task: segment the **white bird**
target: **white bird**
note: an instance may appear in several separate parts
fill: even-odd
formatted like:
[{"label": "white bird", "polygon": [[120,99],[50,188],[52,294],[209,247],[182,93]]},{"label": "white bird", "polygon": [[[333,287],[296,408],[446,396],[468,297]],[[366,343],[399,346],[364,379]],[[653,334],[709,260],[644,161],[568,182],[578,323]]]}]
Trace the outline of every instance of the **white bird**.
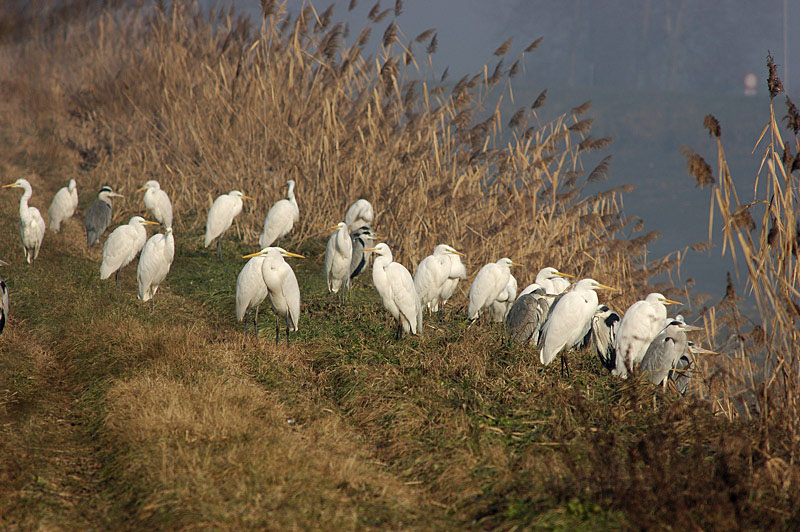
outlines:
[{"label": "white bird", "polygon": [[282,199],[278,201],[271,207],[266,216],[263,227],[262,233],[259,238],[259,243],[262,248],[270,246],[274,243],[282,238],[292,230],[294,223],[298,221],[299,217],[299,209],[294,193],[295,183],[293,179],[286,182],[288,189],[287,195],[288,199]]},{"label": "white bird", "polygon": [[253,200],[253,198],[245,195],[237,189],[216,198],[209,211],[207,219],[204,246],[207,248],[214,239],[218,237],[217,246],[217,250],[218,256],[221,256],[221,239],[224,232],[231,226],[233,219],[241,213],[242,209],[243,199],[248,199]]},{"label": "white bird", "polygon": [[[2,277],[0,277],[0,333],[2,333],[8,318],[9,310],[9,299],[8,288]],[[0,266],[6,266],[9,264],[0,259]]]},{"label": "white bird", "polygon": [[547,366],[560,352],[562,356],[562,375],[565,369],[568,376],[569,370],[564,351],[582,340],[591,327],[591,320],[598,307],[598,297],[595,291],[599,289],[615,290],[609,286],[603,285],[592,279],[582,279],[560,298],[558,304],[553,306],[540,334],[540,361]]},{"label": "white bird", "polygon": [[510,267],[516,264],[509,258],[502,258],[494,263],[489,263],[483,266],[474,279],[469,292],[469,299],[468,316],[470,320],[476,320],[484,309],[488,309],[491,304],[495,301],[506,288],[509,282],[510,272]]},{"label": "white bird", "polygon": [[660,293],[651,293],[646,298],[635,303],[626,311],[618,326],[615,345],[616,353],[616,366],[612,374],[625,378],[627,377],[629,370],[639,365],[653,339],[664,327],[667,314],[665,304],[682,304],[678,302],[668,299]]},{"label": "white bird", "polygon": [[422,306],[414,285],[413,279],[409,271],[402,265],[393,261],[393,256],[387,244],[381,243],[375,247],[365,249],[365,251],[373,251],[375,255],[373,263],[373,283],[381,298],[383,305],[398,323],[396,340],[400,340],[403,333],[422,334]]},{"label": "white bird", "polygon": [[153,300],[153,307],[154,303],[153,298],[159,287],[166,277],[173,261],[175,248],[173,230],[169,225],[165,232],[156,234],[149,238],[142,249],[137,268],[138,298],[143,301]]},{"label": "white bird", "polygon": [[329,292],[337,294],[343,285],[348,289],[350,280],[349,273],[353,250],[353,244],[345,222],[341,222],[336,226],[332,227],[335,231],[328,240],[325,255],[325,270],[326,280]]},{"label": "white bird", "polygon": [[6,185],[2,188],[22,188],[24,191],[20,200],[19,211],[20,218],[19,225],[19,229],[26,260],[30,265],[37,258],[42,243],[46,228],[45,223],[38,209],[34,207],[28,207],[28,201],[32,195],[32,188],[29,182],[25,179],[19,179],[13,183]]},{"label": "white bird", "polygon": [[681,357],[688,351],[688,340],[686,336],[686,332],[701,330],[701,328],[689,325],[681,321],[674,320],[669,323],[651,342],[641,362],[640,369],[647,377],[650,382],[656,385],[666,385],[668,375]]},{"label": "white bird", "polygon": [[[558,295],[564,292],[569,285],[569,281],[565,280],[574,278],[574,276],[560,272],[556,268],[550,267],[545,267],[538,272],[534,282],[544,289],[546,294],[554,295]],[[554,301],[554,298],[547,298],[548,307],[551,307]]]},{"label": "white bird", "polygon": [[592,339],[595,346],[596,352],[603,366],[610,371],[615,368],[616,358],[615,344],[617,328],[619,326],[620,318],[619,314],[605,305],[599,305],[592,319]]},{"label": "white bird", "polygon": [[143,199],[145,206],[152,214],[156,221],[160,222],[165,228],[171,228],[173,221],[173,210],[171,202],[166,192],[162,190],[158,181],[154,180],[149,180],[136,192],[146,191]]},{"label": "white bird", "polygon": [[362,198],[353,203],[346,212],[345,219],[349,232],[354,232],[365,226],[371,227],[374,220],[374,213],[372,205],[368,200]]},{"label": "white bird", "polygon": [[[237,278],[236,291],[236,317],[239,322],[243,321],[248,310],[253,310],[253,323],[254,335],[258,337],[258,329],[257,322],[259,305],[267,298],[268,290],[262,274],[262,264],[266,257],[260,256],[256,256],[249,259],[240,272]],[[247,333],[247,323],[245,320],[245,336]]]},{"label": "white bird", "polygon": [[101,279],[106,279],[115,272],[115,281],[118,281],[119,271],[136,257],[146,243],[147,235],[144,225],[159,225],[158,223],[146,220],[140,216],[134,216],[129,220],[128,224],[120,225],[108,237],[103,248],[100,275]]},{"label": "white bird", "polygon": [[279,318],[283,317],[286,325],[286,333],[287,347],[289,344],[289,332],[298,330],[300,310],[300,292],[296,277],[291,267],[285,262],[284,257],[304,258],[304,256],[289,252],[279,247],[267,247],[258,252],[241,257],[243,258],[264,257],[261,267],[262,276],[273,308],[276,314],[276,345],[279,339]]},{"label": "white bird", "polygon": [[516,280],[512,274],[509,274],[509,279],[504,290],[500,292],[497,298],[489,306],[489,313],[495,323],[505,322],[504,321],[516,298],[518,285]]},{"label": "white bird", "polygon": [[50,225],[49,228],[51,231],[60,232],[60,225],[74,214],[78,204],[78,196],[77,187],[75,179],[71,179],[67,187],[63,187],[57,191],[50,205],[48,212]]},{"label": "white bird", "polygon": [[440,305],[452,296],[459,279],[467,275],[459,256],[465,256],[447,244],[440,244],[435,247],[433,254],[426,257],[419,263],[413,277],[416,290],[420,298],[423,308],[431,312],[438,312]]}]

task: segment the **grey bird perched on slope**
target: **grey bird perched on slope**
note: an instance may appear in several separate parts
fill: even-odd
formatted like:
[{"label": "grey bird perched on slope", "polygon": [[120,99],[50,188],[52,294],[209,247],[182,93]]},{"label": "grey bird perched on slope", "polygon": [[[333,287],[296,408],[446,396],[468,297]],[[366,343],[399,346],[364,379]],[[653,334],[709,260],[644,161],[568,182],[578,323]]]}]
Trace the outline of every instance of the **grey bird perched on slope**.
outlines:
[{"label": "grey bird perched on slope", "polygon": [[598,356],[602,365],[610,371],[615,368],[616,360],[616,351],[614,346],[616,334],[616,329],[621,319],[618,313],[610,309],[604,305],[600,305],[592,318],[592,328],[591,333],[593,342]]},{"label": "grey bird perched on slope", "polygon": [[687,332],[701,329],[676,320],[667,325],[651,342],[642,360],[640,367],[641,371],[645,372],[652,383],[658,385],[665,385],[668,375],[683,354],[687,352],[688,346]]},{"label": "grey bird perched on slope", "polygon": [[92,204],[87,211],[85,219],[85,225],[87,237],[87,245],[90,247],[96,244],[109,225],[112,217],[112,208],[111,197],[124,197],[120,194],[116,194],[109,186],[103,186],[98,193],[98,197]]},{"label": "grey bird perched on slope", "polygon": [[[9,310],[8,288],[5,282],[1,276],[0,278],[0,333],[2,333],[6,323]],[[4,260],[0,260],[0,265],[9,265]]]},{"label": "grey bird perched on slope", "polygon": [[717,354],[716,352],[702,348],[689,341],[687,344],[687,349],[678,359],[675,363],[673,369],[669,372],[668,379],[673,382],[676,388],[681,394],[685,394],[687,390],[696,366],[696,360],[695,355],[706,354]]},{"label": "grey bird perched on slope", "polygon": [[506,316],[506,327],[510,339],[522,344],[537,343],[541,328],[547,316],[549,308],[544,288],[536,286],[530,291],[524,294],[517,299]]},{"label": "grey bird perched on slope", "polygon": [[375,242],[376,236],[369,226],[363,226],[350,234],[352,242],[352,254],[348,277],[352,280],[357,276],[368,266],[371,252],[364,250],[375,246]]}]

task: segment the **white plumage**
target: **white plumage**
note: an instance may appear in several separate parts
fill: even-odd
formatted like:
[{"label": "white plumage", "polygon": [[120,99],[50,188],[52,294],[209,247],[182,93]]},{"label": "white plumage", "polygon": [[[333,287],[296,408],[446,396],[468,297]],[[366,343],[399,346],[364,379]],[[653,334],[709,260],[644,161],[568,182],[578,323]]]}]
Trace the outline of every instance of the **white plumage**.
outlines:
[{"label": "white plumage", "polygon": [[67,187],[63,187],[57,191],[49,207],[48,213],[50,225],[50,231],[59,232],[61,224],[73,215],[78,205],[78,193],[75,179],[71,179]]},{"label": "white plumage", "polygon": [[116,273],[134,259],[145,245],[147,238],[147,234],[144,224],[158,225],[139,216],[133,216],[127,224],[117,227],[108,237],[103,248],[100,275],[101,279],[108,279],[112,273]]},{"label": "white plumage", "polygon": [[362,198],[353,203],[346,212],[345,219],[349,232],[353,232],[365,226],[371,227],[374,220],[374,213],[372,205],[368,200]]},{"label": "white plumage", "polygon": [[[267,247],[256,253],[244,256],[243,258],[264,257],[261,266],[261,272],[273,309],[278,317],[283,318],[286,326],[287,346],[289,342],[289,332],[298,330],[300,310],[300,292],[296,277],[290,265],[285,261],[284,257],[304,258],[303,256],[289,252],[279,247]],[[278,325],[276,321],[276,344],[278,341]]]},{"label": "white plumage", "polygon": [[24,191],[20,200],[19,211],[20,218],[19,225],[20,235],[26,260],[30,264],[37,258],[42,243],[46,228],[44,220],[37,208],[33,207],[29,207],[28,202],[32,195],[32,188],[29,182],[25,179],[19,179],[14,183],[6,185],[2,188],[22,188]]},{"label": "white plumage", "polygon": [[146,190],[143,200],[146,207],[152,214],[155,219],[167,228],[172,227],[173,219],[173,210],[171,202],[166,192],[162,190],[158,181],[149,179],[139,191]]},{"label": "white plumage", "polygon": [[515,264],[508,258],[502,258],[494,263],[489,263],[483,266],[474,279],[469,292],[469,300],[468,315],[469,319],[473,320],[477,319],[482,311],[490,306],[500,295],[506,288],[509,282],[510,272],[510,267]]},{"label": "white plumage", "polygon": [[[569,287],[569,281],[566,280],[574,276],[560,272],[556,268],[550,267],[545,267],[539,271],[534,282],[544,289],[546,294],[554,295],[558,295],[562,293]],[[546,301],[550,308],[555,300],[552,298],[547,298]]]},{"label": "white plumage", "polygon": [[384,243],[380,243],[374,248],[367,248],[368,251],[374,251],[375,257],[373,261],[373,283],[380,296],[384,306],[398,323],[396,339],[400,339],[403,333],[422,334],[422,306],[414,285],[413,279],[409,271],[402,265],[393,261],[393,256],[388,246]]},{"label": "white plumage", "polygon": [[439,308],[451,297],[456,287],[458,280],[466,277],[466,271],[458,255],[464,255],[448,245],[441,244],[436,246],[432,255],[427,256],[419,263],[413,277],[415,286],[423,307],[430,312],[438,312]]},{"label": "white plumage", "polygon": [[278,201],[270,208],[265,219],[262,232],[259,239],[259,243],[262,248],[270,246],[278,240],[282,238],[292,230],[294,223],[298,221],[299,217],[299,208],[294,194],[295,182],[290,179],[287,183],[288,190],[287,195],[287,199],[282,199]]},{"label": "white plumage", "polygon": [[516,298],[518,284],[513,274],[509,274],[509,278],[505,288],[489,306],[489,312],[494,322],[498,323],[504,321],[508,313],[513,305]]},{"label": "white plumage", "polygon": [[[240,272],[237,278],[235,303],[236,317],[238,321],[243,321],[248,310],[252,310],[254,314],[254,332],[257,337],[258,332],[257,327],[258,307],[266,298],[268,294],[268,290],[262,274],[262,264],[266,257],[260,256],[256,256],[249,259]],[[247,330],[247,324],[245,321],[245,334]]]},{"label": "white plumage", "polygon": [[615,350],[616,348],[616,366],[612,373],[618,376],[627,377],[629,370],[639,365],[648,347],[657,334],[664,328],[667,313],[665,304],[680,304],[668,299],[660,293],[651,293],[646,298],[635,303],[625,312],[617,328]]},{"label": "white plumage", "polygon": [[165,233],[156,234],[149,238],[142,249],[137,268],[138,298],[143,301],[151,300],[166,277],[171,267],[174,257],[175,246],[172,227],[167,227]]},{"label": "white plumage", "polygon": [[325,267],[326,281],[330,293],[337,293],[343,285],[349,289],[349,273],[353,250],[353,244],[345,222],[341,222],[335,227],[336,231],[332,234],[327,243],[325,257]]},{"label": "white plumage", "polygon": [[[553,306],[540,334],[540,361],[546,366],[559,354],[582,340],[591,327],[591,320],[598,307],[598,297],[595,291],[599,289],[613,290],[612,288],[601,284],[592,279],[582,279],[573,286],[571,290],[564,294],[557,305]],[[566,367],[566,359],[562,357],[562,371]]]},{"label": "white plumage", "polygon": [[213,240],[218,237],[220,238],[217,245],[218,253],[221,253],[221,235],[231,226],[233,219],[241,213],[243,203],[242,199],[254,199],[237,190],[235,190],[216,198],[209,211],[207,219],[204,246],[208,247]]}]

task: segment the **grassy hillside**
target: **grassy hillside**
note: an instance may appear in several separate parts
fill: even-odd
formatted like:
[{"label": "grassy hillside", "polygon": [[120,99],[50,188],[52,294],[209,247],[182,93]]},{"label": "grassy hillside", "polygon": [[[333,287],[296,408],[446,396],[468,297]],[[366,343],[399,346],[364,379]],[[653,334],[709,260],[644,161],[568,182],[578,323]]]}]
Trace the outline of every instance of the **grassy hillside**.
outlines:
[{"label": "grassy hillside", "polygon": [[[275,64],[294,69],[303,49],[320,64],[332,59],[316,48],[326,31],[280,33],[278,17],[265,37],[251,37],[232,22],[214,34],[204,22],[178,13],[119,12],[99,18],[64,17],[70,31],[23,35],[3,45],[0,115],[0,165],[5,183],[24,176],[34,184],[32,203],[45,213],[50,197],[73,176],[82,195],[79,211],[58,236],[48,232],[36,266],[24,265],[16,231],[18,190],[0,193],[0,255],[13,263],[0,271],[11,289],[12,320],[0,338],[0,522],[3,529],[450,530],[791,529],[798,524],[797,475],[792,460],[796,434],[760,414],[736,416],[731,397],[718,395],[729,377],[725,371],[704,373],[694,393],[684,398],[635,378],[622,382],[606,374],[590,352],[572,354],[572,377],[561,378],[557,365],[541,367],[536,349],[506,344],[501,327],[465,321],[466,282],[443,315],[426,320],[424,335],[393,342],[393,327],[366,275],[345,304],[327,294],[322,271],[323,233],[362,185],[381,210],[378,226],[409,267],[442,238],[469,252],[469,275],[500,248],[531,263],[518,275],[522,284],[550,260],[579,275],[591,275],[627,290],[611,301],[621,309],[632,296],[648,291],[642,282],[671,264],[647,262],[638,251],[648,240],[624,239],[629,224],[616,205],[616,193],[583,198],[575,172],[580,136],[587,135],[579,111],[529,135],[534,144],[490,148],[492,137],[471,153],[463,151],[492,125],[467,134],[451,98],[428,117],[364,125],[360,107],[349,108],[348,84],[320,95],[314,75],[298,82],[297,97],[328,103],[327,119],[304,125],[291,93],[270,82],[239,100],[229,84],[242,56],[257,70]],[[119,288],[99,280],[100,249],[86,250],[81,219],[100,183],[109,182],[128,195],[116,204],[113,226],[144,210],[136,190],[149,177],[159,178],[176,201],[176,259],[153,310],[135,299],[135,266],[124,270]],[[263,311],[259,340],[245,337],[234,317],[234,288],[242,254],[253,251],[262,216],[293,170],[306,177],[300,225],[284,246],[309,258],[293,261],[303,298],[300,328],[290,344],[274,343],[274,316]],[[259,198],[230,231],[222,260],[200,245],[207,199],[236,183]],[[364,69],[353,75],[391,115],[391,70]],[[336,133],[372,127],[362,145],[335,144]],[[270,52],[263,58],[229,53],[233,41],[243,54],[253,42]],[[270,133],[253,113],[258,109],[286,113],[269,117],[279,134]],[[458,216],[428,222],[421,215],[443,205]],[[446,121],[453,139],[430,148]],[[421,166],[407,175],[398,149]],[[266,181],[261,172],[268,164],[277,175]],[[404,128],[416,119],[428,124],[412,131]],[[111,28],[129,38],[121,48]],[[269,143],[281,138],[288,144],[279,150]],[[297,48],[287,34],[311,47]],[[229,92],[209,91],[222,82]],[[492,218],[499,209],[508,225]],[[264,108],[273,97],[284,103]]]}]

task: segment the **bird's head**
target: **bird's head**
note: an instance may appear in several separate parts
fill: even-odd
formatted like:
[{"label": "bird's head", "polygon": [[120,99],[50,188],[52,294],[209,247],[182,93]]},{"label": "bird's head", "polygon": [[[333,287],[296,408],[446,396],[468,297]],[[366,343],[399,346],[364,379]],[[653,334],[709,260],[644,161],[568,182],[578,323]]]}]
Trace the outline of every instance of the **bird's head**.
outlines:
[{"label": "bird's head", "polygon": [[13,183],[8,184],[3,186],[2,188],[29,188],[31,187],[29,181],[23,178],[19,178],[21,179],[18,179]]},{"label": "bird's head", "polygon": [[147,220],[140,216],[133,216],[129,221],[129,225],[161,225],[157,222]]},{"label": "bird's head", "polygon": [[246,195],[242,193],[243,192],[236,190],[234,190],[229,193],[229,196],[237,198],[252,200],[254,200],[254,198]]},{"label": "bird's head", "polygon": [[591,278],[587,278],[579,281],[575,284],[575,290],[584,290],[588,289],[593,290],[606,290],[615,291],[616,289],[612,287],[602,284]]},{"label": "bird's head", "polygon": [[510,258],[505,257],[498,260],[496,264],[509,268],[513,266],[524,266],[521,264],[513,262]]},{"label": "bird's head", "polygon": [[160,184],[155,180],[148,180],[142,187],[137,190],[137,192],[145,191],[146,190],[150,189],[159,190],[160,188]]},{"label": "bird's head", "polygon": [[76,180],[71,178],[68,184],[68,190],[71,192],[75,190],[77,186]]},{"label": "bird's head", "polygon": [[304,256],[290,252],[280,247],[267,247],[257,252],[242,256],[243,259],[248,259],[256,257],[278,256],[286,257],[301,258],[301,259],[305,258]]},{"label": "bird's head", "polygon": [[347,231],[347,224],[344,222],[339,222],[337,225],[329,227],[329,230],[336,231],[341,230],[343,229],[346,233]]},{"label": "bird's head", "polygon": [[650,293],[644,300],[651,303],[656,302],[666,305],[673,304],[682,305],[682,303],[678,301],[673,300],[666,298],[663,294],[659,293]]},{"label": "bird's head", "polygon": [[103,186],[98,193],[98,198],[113,197],[124,197],[124,196],[113,191],[113,189],[109,186]]},{"label": "bird's head", "polygon": [[392,258],[392,254],[390,249],[388,245],[384,243],[378,243],[375,247],[369,248],[365,248],[364,251],[370,251],[374,253],[379,256]]},{"label": "bird's head", "polygon": [[434,250],[434,255],[445,255],[450,254],[459,256],[463,257],[467,256],[463,253],[458,251],[452,247],[446,244],[441,244],[436,246]]}]

